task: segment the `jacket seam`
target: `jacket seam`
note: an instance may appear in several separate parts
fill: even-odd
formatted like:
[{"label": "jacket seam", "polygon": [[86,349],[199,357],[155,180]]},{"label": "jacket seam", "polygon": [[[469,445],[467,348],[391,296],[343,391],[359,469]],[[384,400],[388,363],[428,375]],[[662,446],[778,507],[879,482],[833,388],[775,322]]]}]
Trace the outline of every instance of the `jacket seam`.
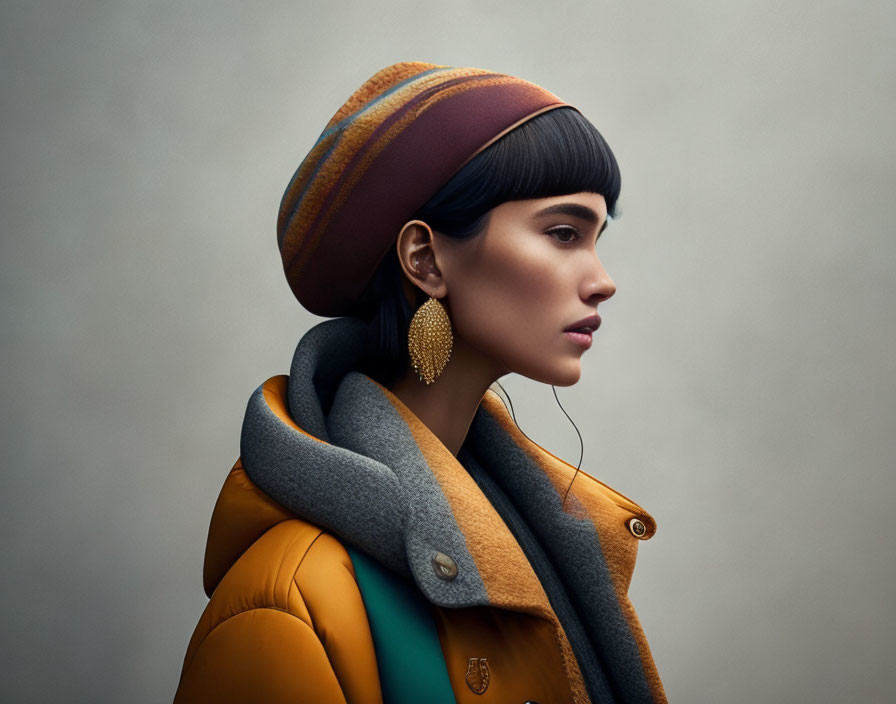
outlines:
[{"label": "jacket seam", "polygon": [[234,618],[253,611],[266,610],[270,610],[280,612],[292,617],[310,628],[310,625],[297,615],[281,607],[268,605],[262,606],[255,606],[244,609],[228,616],[219,622],[211,629],[206,634],[198,645],[197,650],[201,647],[211,634],[221,626]]},{"label": "jacket seam", "polygon": [[[293,572],[293,576],[298,570],[312,546],[324,531],[318,527],[318,533],[307,545]],[[285,555],[302,539],[302,535],[294,535],[283,551]],[[277,573],[274,581],[274,585],[279,584],[280,582],[285,560],[281,560],[278,566]],[[291,588],[287,593],[287,605]]]},{"label": "jacket seam", "polygon": [[294,570],[292,575],[290,587],[287,593],[287,604],[294,587],[302,598],[308,613],[308,624],[319,639],[320,637],[314,623],[314,619],[311,613],[311,609],[308,607],[296,578],[301,567],[312,548],[317,541],[326,531],[321,529],[315,537],[309,544]]}]

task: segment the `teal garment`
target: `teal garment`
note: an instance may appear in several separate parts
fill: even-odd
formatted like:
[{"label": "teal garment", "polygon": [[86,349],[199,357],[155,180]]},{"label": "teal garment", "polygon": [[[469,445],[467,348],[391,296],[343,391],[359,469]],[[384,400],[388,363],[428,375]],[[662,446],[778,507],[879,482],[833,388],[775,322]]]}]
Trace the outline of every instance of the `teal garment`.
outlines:
[{"label": "teal garment", "polygon": [[412,583],[387,570],[365,554],[350,546],[345,546],[352,560],[371,630],[380,678],[384,704],[456,704],[434,620],[428,603]]}]

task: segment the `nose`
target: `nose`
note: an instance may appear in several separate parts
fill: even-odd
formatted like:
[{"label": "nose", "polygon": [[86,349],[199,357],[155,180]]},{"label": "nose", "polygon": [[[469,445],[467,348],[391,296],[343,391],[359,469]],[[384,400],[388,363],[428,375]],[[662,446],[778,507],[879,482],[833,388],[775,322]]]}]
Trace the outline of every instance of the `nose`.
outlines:
[{"label": "nose", "polygon": [[592,264],[589,266],[587,274],[583,280],[581,296],[583,300],[591,305],[595,305],[600,302],[608,299],[614,295],[616,291],[616,285],[603,266],[597,253],[595,251]]}]

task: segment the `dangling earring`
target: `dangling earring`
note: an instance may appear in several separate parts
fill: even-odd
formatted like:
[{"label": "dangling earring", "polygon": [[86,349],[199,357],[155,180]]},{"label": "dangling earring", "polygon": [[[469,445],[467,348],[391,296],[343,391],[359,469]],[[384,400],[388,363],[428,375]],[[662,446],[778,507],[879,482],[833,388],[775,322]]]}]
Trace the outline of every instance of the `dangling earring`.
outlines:
[{"label": "dangling earring", "polygon": [[436,299],[432,297],[418,308],[411,321],[408,334],[408,346],[411,362],[420,379],[428,385],[433,383],[442,372],[451,354],[453,342],[451,323],[444,306]]}]

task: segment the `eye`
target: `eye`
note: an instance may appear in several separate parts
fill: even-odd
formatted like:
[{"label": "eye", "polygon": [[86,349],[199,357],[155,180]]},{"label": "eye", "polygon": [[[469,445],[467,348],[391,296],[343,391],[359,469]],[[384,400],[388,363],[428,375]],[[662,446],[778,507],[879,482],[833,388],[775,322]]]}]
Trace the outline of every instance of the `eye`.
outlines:
[{"label": "eye", "polygon": [[[578,231],[574,228],[569,226],[562,226],[548,231],[550,235],[554,236],[560,244],[569,244],[580,238]],[[569,235],[569,239],[565,239],[567,235]]]}]

